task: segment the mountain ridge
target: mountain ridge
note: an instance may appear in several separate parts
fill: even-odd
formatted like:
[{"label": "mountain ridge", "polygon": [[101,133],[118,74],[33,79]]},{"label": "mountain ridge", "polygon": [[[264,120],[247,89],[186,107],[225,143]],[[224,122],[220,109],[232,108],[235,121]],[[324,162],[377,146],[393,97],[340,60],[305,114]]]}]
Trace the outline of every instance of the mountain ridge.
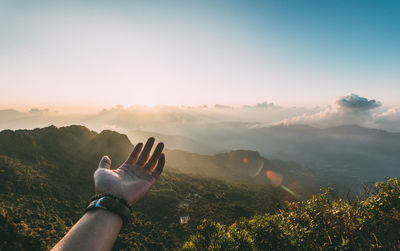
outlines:
[{"label": "mountain ridge", "polygon": [[[116,160],[116,164],[120,164],[130,152],[133,146],[126,135],[113,131],[107,130],[97,133],[83,126],[74,125],[66,127],[59,127],[51,126],[40,129],[28,130],[19,130],[13,131],[7,130],[0,132],[0,148],[9,156],[18,158],[22,160],[27,157],[26,151],[20,149],[31,148],[37,149],[38,152],[32,152],[32,156],[41,155],[46,156],[47,160],[57,159],[61,154],[60,149],[66,152],[71,159],[75,159],[82,155],[100,159],[104,155],[109,155],[113,161]],[[178,150],[171,150],[165,149],[167,165],[184,173],[199,175],[233,181],[263,184],[271,184],[271,180],[265,177],[265,172],[269,170],[273,171],[283,176],[283,184],[290,186],[285,180],[295,181],[299,176],[307,180],[298,179],[297,183],[301,183],[307,193],[318,191],[319,184],[316,183],[316,179],[310,170],[292,162],[292,163],[276,160],[272,160],[264,158],[257,152],[248,150],[234,150],[229,152],[212,155],[204,155]],[[90,172],[94,170],[81,170],[85,173]],[[15,148],[9,143],[14,140]],[[57,149],[60,151],[49,151],[49,149]],[[110,144],[114,147],[109,148]],[[26,140],[29,140],[26,146]],[[34,157],[28,159],[31,161]],[[258,172],[257,177],[254,174]]]},{"label": "mountain ridge", "polygon": [[[107,153],[113,160],[112,168],[123,162],[132,149],[132,145],[126,136],[113,131],[105,131],[99,134],[80,126],[62,128],[50,127],[40,129],[12,131],[8,130],[0,132],[0,244],[7,250],[37,250],[50,249],[72,226],[83,213],[88,204],[88,200],[93,194],[93,173],[102,155]],[[267,184],[243,184],[186,174],[176,171],[167,164],[163,174],[145,198],[135,205],[131,223],[120,235],[114,247],[116,249],[145,249],[168,250],[179,248],[205,217],[231,224],[238,218],[269,212],[275,212],[282,206],[285,195],[284,191]],[[190,221],[183,225],[179,224],[180,217],[190,215]],[[191,194],[199,194],[195,199],[188,200]]]}]

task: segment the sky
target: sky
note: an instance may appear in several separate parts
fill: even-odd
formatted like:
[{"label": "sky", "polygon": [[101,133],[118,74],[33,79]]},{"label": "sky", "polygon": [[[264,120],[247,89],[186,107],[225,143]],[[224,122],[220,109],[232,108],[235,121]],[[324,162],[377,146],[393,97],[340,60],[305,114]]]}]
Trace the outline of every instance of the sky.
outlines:
[{"label": "sky", "polygon": [[40,108],[63,109],[67,107],[79,109],[109,108],[119,104],[127,107],[135,105],[183,105],[222,104],[232,106],[265,102],[283,106],[326,106],[332,104],[342,96],[356,94],[371,100],[377,100],[385,106],[396,107],[400,106],[400,9],[400,1],[242,1],[236,0],[220,1],[30,1],[2,0],[0,6],[0,109],[16,108],[21,109]]}]

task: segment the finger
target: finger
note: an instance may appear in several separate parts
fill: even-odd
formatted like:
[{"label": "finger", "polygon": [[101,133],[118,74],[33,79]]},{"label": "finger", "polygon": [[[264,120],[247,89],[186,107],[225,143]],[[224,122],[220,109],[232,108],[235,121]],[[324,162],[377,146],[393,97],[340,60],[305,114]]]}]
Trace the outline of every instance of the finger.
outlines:
[{"label": "finger", "polygon": [[107,156],[103,156],[101,160],[100,159],[99,168],[101,168],[110,169],[111,165],[111,159]]},{"label": "finger", "polygon": [[158,178],[162,172],[165,164],[165,154],[161,154],[160,159],[159,157],[157,165],[152,174],[153,177]]},{"label": "finger", "polygon": [[163,143],[159,143],[154,151],[153,155],[144,167],[147,171],[151,172],[151,171],[154,167],[156,165],[157,161],[160,157],[163,149],[164,148],[164,144]]},{"label": "finger", "polygon": [[142,166],[145,164],[148,159],[150,152],[155,140],[154,139],[153,137],[150,137],[147,141],[139,158],[136,164]]},{"label": "finger", "polygon": [[138,143],[134,148],[134,149],[126,161],[126,163],[130,164],[134,164],[138,158],[140,152],[143,146],[143,144],[142,143]]}]

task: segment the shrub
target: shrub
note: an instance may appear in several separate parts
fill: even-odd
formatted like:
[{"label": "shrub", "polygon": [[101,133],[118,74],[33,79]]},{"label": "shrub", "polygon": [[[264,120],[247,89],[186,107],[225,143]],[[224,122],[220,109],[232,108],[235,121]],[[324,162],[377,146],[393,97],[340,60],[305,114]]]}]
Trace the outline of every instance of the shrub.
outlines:
[{"label": "shrub", "polygon": [[394,178],[375,184],[374,189],[365,200],[358,199],[353,201],[347,201],[340,198],[331,199],[331,189],[324,190],[321,194],[304,201],[288,203],[285,209],[273,215],[267,214],[260,216],[255,216],[250,219],[241,219],[238,224],[233,227],[228,227],[215,222],[205,221],[199,226],[196,234],[192,235],[182,249],[199,250],[230,250],[234,249],[249,250],[360,250],[380,249],[393,250],[400,249],[400,183],[398,179]]}]

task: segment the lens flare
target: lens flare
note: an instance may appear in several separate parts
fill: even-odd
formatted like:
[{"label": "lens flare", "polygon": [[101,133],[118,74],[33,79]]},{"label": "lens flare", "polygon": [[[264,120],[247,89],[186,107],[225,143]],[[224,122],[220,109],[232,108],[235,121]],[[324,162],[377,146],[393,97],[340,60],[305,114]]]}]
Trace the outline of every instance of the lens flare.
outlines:
[{"label": "lens flare", "polygon": [[281,185],[281,188],[286,191],[294,197],[299,200],[301,199],[301,196],[298,194],[294,192],[290,189],[287,187],[283,185]]},{"label": "lens flare", "polygon": [[250,176],[254,177],[258,176],[260,174],[264,167],[264,162],[262,158],[261,161],[260,166],[256,172],[257,173],[255,173],[252,175]]},{"label": "lens flare", "polygon": [[281,185],[283,179],[282,175],[271,170],[267,170],[266,173],[266,177],[270,180],[272,185],[277,187]]}]

